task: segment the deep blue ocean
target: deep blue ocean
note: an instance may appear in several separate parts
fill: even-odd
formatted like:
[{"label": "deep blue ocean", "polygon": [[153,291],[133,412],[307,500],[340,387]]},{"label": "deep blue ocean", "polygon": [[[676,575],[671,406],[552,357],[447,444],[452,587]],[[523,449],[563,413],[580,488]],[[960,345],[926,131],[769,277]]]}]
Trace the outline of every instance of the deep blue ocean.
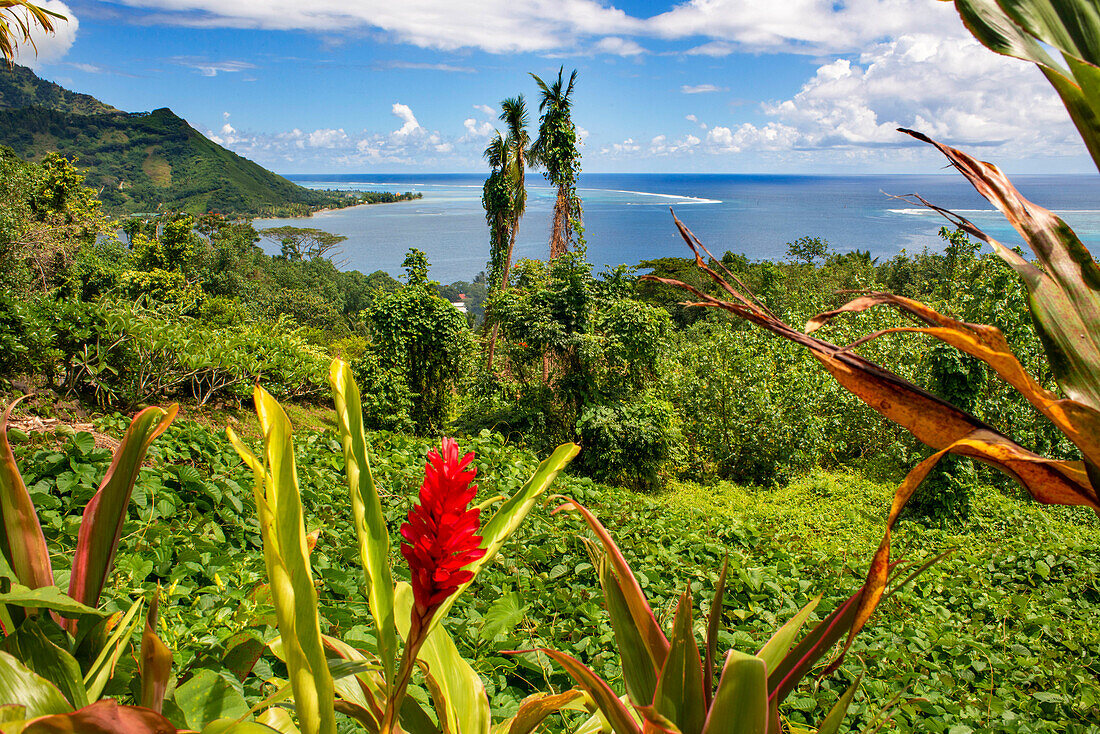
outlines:
[{"label": "deep blue ocean", "polygon": [[[890,257],[902,250],[943,249],[937,230],[946,223],[939,215],[890,196],[918,193],[931,202],[962,214],[1007,245],[1023,243],[999,214],[960,175],[808,176],[669,174],[585,174],[580,181],[588,255],[597,273],[606,265],[635,264],[644,259],[690,254],[677,232],[668,207],[718,256],[728,249],[755,259],[783,259],[787,243],[805,235],[825,238],[835,251],[868,250],[875,256]],[[481,203],[482,174],[355,175],[292,175],[287,178],[311,188],[423,192],[424,199],[392,204],[362,206],[291,220],[257,220],[257,228],[287,224],[319,228],[348,237],[340,257],[345,268],[369,272],[381,269],[398,276],[406,250],[414,246],[428,253],[432,279],[445,283],[470,279],[487,266],[488,232]],[[1089,246],[1100,245],[1100,176],[1032,176],[1013,177],[1014,184],[1031,200],[1059,213]],[[528,206],[521,224],[514,257],[546,258],[553,192],[539,175],[528,177]],[[279,248],[265,242],[272,253]]]}]

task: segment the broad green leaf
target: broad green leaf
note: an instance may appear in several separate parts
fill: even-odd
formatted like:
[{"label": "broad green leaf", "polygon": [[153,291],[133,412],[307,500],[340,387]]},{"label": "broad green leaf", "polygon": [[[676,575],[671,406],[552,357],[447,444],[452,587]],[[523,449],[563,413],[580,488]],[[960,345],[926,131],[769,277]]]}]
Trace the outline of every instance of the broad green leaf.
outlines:
[{"label": "broad green leaf", "polygon": [[87,616],[106,617],[110,613],[81,604],[55,586],[45,586],[34,589],[18,584],[13,583],[9,591],[5,593],[0,593],[0,604],[7,604],[29,608],[41,608],[58,612],[67,617]]},{"label": "broad green leaf", "polygon": [[514,496],[508,499],[479,531],[483,539],[482,545],[487,551],[485,556],[465,567],[473,573],[473,578],[459,587],[455,593],[445,600],[432,618],[430,629],[434,629],[446,616],[455,601],[475,579],[478,573],[492,561],[506,541],[518,528],[538,500],[543,495],[559,474],[581,450],[576,444],[563,444],[556,449],[551,456],[542,462],[531,477]]},{"label": "broad green leaf", "polygon": [[161,715],[147,709],[131,706],[121,706],[112,699],[104,699],[72,713],[50,715],[33,721],[23,729],[22,734],[176,734],[176,728]]},{"label": "broad green leaf", "polygon": [[818,728],[817,734],[837,734],[860,682],[862,676],[859,676],[846,691],[832,708],[826,717]]},{"label": "broad green leaf", "polygon": [[264,544],[264,554],[280,633],[286,652],[287,666],[299,717],[304,734],[335,734],[334,687],[322,646],[316,589],[313,584],[300,495],[298,487],[290,423],[285,413],[272,396],[257,385],[254,392],[257,413],[264,437],[264,465],[229,430],[230,439],[244,460],[253,468],[255,479],[254,491]]},{"label": "broad green leaf", "polygon": [[626,689],[632,701],[640,705],[652,704],[660,670],[652,656],[626,602],[623,589],[606,556],[602,556],[599,565],[599,576],[620,657],[623,677]]},{"label": "broad green leaf", "polygon": [[[134,417],[123,438],[97,492],[85,508],[74,554],[68,595],[87,606],[97,606],[103,586],[111,570],[134,485],[149,447],[156,438],[165,432],[176,416],[178,405],[173,404],[166,410],[156,407],[146,408]],[[71,632],[75,632],[75,622],[70,622],[68,626]]]},{"label": "broad green leaf", "polygon": [[256,717],[256,721],[269,727],[282,734],[300,734],[298,727],[295,724],[292,716],[286,709],[278,707],[271,707]]},{"label": "broad green leaf", "polygon": [[384,678],[390,682],[393,678],[397,646],[393,614],[393,583],[390,564],[390,541],[388,529],[370,467],[363,424],[360,393],[347,364],[336,358],[331,365],[329,379],[334,399],[338,426],[345,458],[346,474],[350,490],[352,517],[359,545],[360,561],[366,577],[369,605],[375,622],[379,656],[382,662]]},{"label": "broad green leaf", "polygon": [[523,618],[527,608],[523,603],[518,593],[510,592],[499,597],[490,605],[483,618],[479,636],[482,640],[491,641],[500,636],[507,636]]},{"label": "broad green leaf", "polygon": [[606,682],[575,658],[560,652],[544,648],[537,651],[547,655],[564,669],[583,691],[590,696],[598,709],[616,734],[642,734],[642,728],[635,717]]},{"label": "broad green leaf", "polygon": [[0,705],[19,705],[25,707],[27,719],[53,714],[70,712],[74,709],[56,686],[30,670],[8,653],[0,651]]},{"label": "broad green leaf", "polygon": [[222,719],[232,723],[249,712],[249,707],[240,691],[216,672],[201,668],[189,680],[175,689],[174,700],[182,713],[187,727],[202,732],[208,724]]},{"label": "broad green leaf", "polygon": [[38,617],[28,617],[17,631],[3,639],[3,649],[10,653],[31,670],[58,687],[65,697],[74,708],[86,706],[89,702],[79,663],[68,651],[63,649],[48,638],[41,627],[42,624],[54,625],[57,632],[64,635],[51,619]]},{"label": "broad green leaf", "polygon": [[768,694],[765,662],[758,657],[731,650],[728,655],[704,729],[704,734],[765,734],[768,729]]},{"label": "broad green leaf", "polygon": [[[444,701],[434,700],[437,710],[444,713],[447,723],[445,729],[456,734],[488,734],[491,722],[491,713],[484,685],[477,673],[461,656],[453,640],[442,626],[433,627],[419,653],[417,659],[427,664],[428,672]],[[406,640],[410,630],[410,615],[413,605],[412,587],[402,581],[397,587],[395,598],[395,613],[399,631]]]},{"label": "broad green leaf", "polygon": [[327,648],[339,655],[342,660],[364,666],[361,671],[356,671],[355,678],[344,675],[337,675],[337,667],[340,661],[330,660],[330,670],[333,674],[335,692],[341,698],[353,704],[372,711],[377,710],[380,715],[385,699],[384,689],[385,683],[375,675],[371,675],[371,671],[379,671],[381,667],[377,659],[368,656],[337,638],[326,636],[323,639]]},{"label": "broad green leaf", "polygon": [[652,705],[655,710],[669,720],[684,734],[700,734],[707,719],[707,709],[703,691],[702,666],[698,645],[693,631],[692,599],[689,592],[684,592],[680,598],[674,620],[670,643],[670,650],[658,681]]},{"label": "broad green leaf", "polygon": [[88,700],[95,701],[99,698],[114,672],[115,666],[119,658],[129,645],[131,637],[141,624],[143,620],[139,613],[144,603],[143,599],[138,599],[126,613],[114,628],[106,643],[84,677]]},{"label": "broad green leaf", "polygon": [[817,597],[807,604],[778,630],[773,635],[757,653],[757,657],[763,660],[768,670],[775,670],[781,661],[786,657],[805,623],[822,598],[819,594]]},{"label": "broad green leaf", "polygon": [[0,551],[20,582],[28,588],[52,587],[54,583],[49,554],[35,508],[18,469],[7,435],[7,424],[12,410],[20,400],[16,400],[9,404],[0,419]]}]

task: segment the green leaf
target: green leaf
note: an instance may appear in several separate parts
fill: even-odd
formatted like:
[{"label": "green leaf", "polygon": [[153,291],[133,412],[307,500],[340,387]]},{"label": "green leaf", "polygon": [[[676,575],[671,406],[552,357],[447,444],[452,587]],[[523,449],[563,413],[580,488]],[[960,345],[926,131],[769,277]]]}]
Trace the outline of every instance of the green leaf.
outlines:
[{"label": "green leaf", "polygon": [[174,701],[182,713],[187,727],[199,731],[205,731],[204,727],[221,719],[227,719],[231,723],[249,713],[249,708],[242,694],[228,681],[212,670],[200,669],[189,680],[177,688],[174,695]]},{"label": "green leaf", "polygon": [[264,545],[264,556],[280,633],[286,652],[287,667],[294,692],[295,703],[304,734],[335,734],[334,687],[322,645],[317,596],[311,571],[289,419],[277,401],[257,384],[254,394],[257,413],[264,436],[265,461],[262,465],[230,429],[226,432],[244,461],[253,469],[255,479],[254,492]]},{"label": "green leaf", "polygon": [[[436,690],[442,697],[443,701],[433,699],[437,709],[446,719],[445,730],[457,734],[487,734],[491,721],[491,711],[483,683],[477,673],[461,656],[453,640],[441,625],[431,631],[418,654],[418,660],[427,664],[429,676],[433,679]],[[398,584],[395,597],[396,620],[402,637],[407,639],[410,629],[410,615],[413,605],[412,587],[403,582]]]},{"label": "green leaf", "polygon": [[580,451],[580,447],[572,443],[559,446],[550,457],[543,461],[521,489],[501,506],[491,519],[482,526],[479,532],[483,539],[481,546],[487,550],[485,556],[466,567],[474,576],[459,587],[457,591],[445,600],[432,618],[430,629],[434,629],[446,616],[455,601],[473,581],[481,570],[493,560],[505,542],[518,528],[538,500],[543,495],[559,474]]},{"label": "green leaf", "polygon": [[693,633],[692,600],[690,593],[685,591],[680,598],[673,624],[669,653],[657,684],[653,699],[653,708],[670,721],[684,734],[700,734],[707,719],[707,710],[703,692],[702,665],[698,645]]},{"label": "green leaf", "polygon": [[493,641],[498,637],[508,635],[523,618],[527,608],[521,601],[519,594],[515,592],[510,592],[499,597],[493,602],[485,613],[479,634],[480,638],[486,641]]},{"label": "green leaf", "polygon": [[255,721],[239,721],[235,719],[225,718],[211,722],[201,729],[201,734],[279,734],[279,730]]},{"label": "green leaf", "polygon": [[56,686],[30,670],[8,653],[0,651],[0,704],[6,705],[17,704],[25,707],[27,719],[54,714],[70,712],[73,708]]},{"label": "green leaf", "polygon": [[5,593],[0,593],[0,603],[29,608],[41,608],[56,611],[67,617],[90,616],[103,617],[110,616],[107,612],[90,607],[77,601],[63,592],[56,586],[44,586],[36,589],[32,589],[20,584],[13,583],[9,591]]},{"label": "green leaf", "polygon": [[731,650],[728,655],[703,732],[707,734],[765,734],[768,730],[768,697],[766,667],[764,661],[758,657]]},{"label": "green leaf", "polygon": [[[174,404],[167,411],[156,407],[146,408],[136,415],[128,428],[96,493],[85,509],[79,531],[70,579],[69,596],[88,606],[96,607],[104,584],[111,570],[121,534],[134,484],[149,447],[156,438],[165,432],[176,416],[179,407]],[[75,621],[67,625],[71,633],[76,631]]]},{"label": "green leaf", "polygon": [[586,711],[580,702],[587,698],[583,692],[573,689],[559,694],[537,693],[527,697],[521,703],[515,715],[494,728],[502,734],[530,734],[551,714],[564,710]]},{"label": "green leaf", "polygon": [[61,648],[48,638],[41,627],[42,624],[52,625],[59,634],[64,635],[53,621],[39,617],[29,617],[15,633],[3,639],[3,648],[34,672],[56,685],[73,707],[78,708],[88,705],[89,700],[82,676],[79,663],[69,652]]},{"label": "green leaf", "polygon": [[106,643],[84,677],[84,683],[87,688],[88,700],[95,701],[99,698],[114,672],[115,665],[123,652],[129,645],[131,637],[144,620],[139,613],[144,601],[139,598],[131,607],[115,627]]},{"label": "green leaf", "polygon": [[819,594],[817,597],[807,604],[793,617],[789,620],[777,631],[773,635],[758,652],[756,656],[764,660],[767,670],[775,670],[781,661],[786,657],[805,623],[822,598]]},{"label": "green leaf", "polygon": [[610,561],[604,555],[599,562],[600,580],[616,643],[619,651],[624,682],[631,701],[641,705],[652,704],[657,684],[657,679],[660,671],[631,613],[618,578],[612,569]]},{"label": "green leaf", "polygon": [[851,685],[832,708],[826,717],[818,728],[817,734],[837,734],[861,680],[862,676],[859,676]]},{"label": "green leaf", "polygon": [[363,427],[361,400],[359,390],[346,363],[338,359],[332,361],[329,377],[336,409],[337,423],[345,457],[346,475],[350,490],[352,516],[359,545],[360,561],[366,577],[369,605],[376,625],[379,656],[382,662],[384,679],[392,682],[397,646],[393,613],[393,583],[389,558],[390,552],[389,532],[375,485],[367,453],[367,445]]},{"label": "green leaf", "polygon": [[707,637],[703,679],[705,700],[708,710],[711,704],[713,695],[715,663],[717,640],[722,620],[722,613],[726,581],[729,563],[729,559],[727,554],[716,585],[715,592],[708,615]]},{"label": "green leaf", "polygon": [[146,617],[141,639],[140,661],[141,686],[140,705],[157,712],[161,712],[173,661],[171,652],[155,632],[158,616],[160,589],[158,585]]}]

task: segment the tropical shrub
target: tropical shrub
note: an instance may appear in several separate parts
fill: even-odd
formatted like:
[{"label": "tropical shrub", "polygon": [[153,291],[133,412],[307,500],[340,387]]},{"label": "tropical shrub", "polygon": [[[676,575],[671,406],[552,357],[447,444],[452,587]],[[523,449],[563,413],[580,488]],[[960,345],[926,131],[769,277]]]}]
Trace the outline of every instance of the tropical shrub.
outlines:
[{"label": "tropical shrub", "polygon": [[[0,597],[0,623],[5,631],[0,656],[0,701],[8,712],[5,726],[23,732],[66,730],[82,731],[93,722],[115,721],[118,731],[175,731],[159,713],[170,672],[171,656],[156,635],[157,602],[154,596],[147,618],[141,615],[144,599],[136,599],[125,614],[111,615],[98,609],[100,598],[111,571],[137,475],[151,443],[168,428],[178,409],[146,408],[131,423],[99,487],[84,511],[69,574],[68,593],[63,593],[55,584],[51,558],[34,503],[22,478],[9,443],[7,425],[14,401],[0,420],[0,547],[5,591]],[[140,702],[144,708],[119,707],[112,701],[100,699],[133,635],[143,625],[140,672]]]}]

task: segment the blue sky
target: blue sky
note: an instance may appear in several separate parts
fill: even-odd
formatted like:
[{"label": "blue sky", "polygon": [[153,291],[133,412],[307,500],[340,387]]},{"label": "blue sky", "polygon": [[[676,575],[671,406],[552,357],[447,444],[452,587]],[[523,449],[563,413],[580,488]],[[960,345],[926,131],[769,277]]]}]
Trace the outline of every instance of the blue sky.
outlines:
[{"label": "blue sky", "polygon": [[561,65],[579,70],[574,116],[582,135],[585,171],[841,173],[939,171],[943,160],[893,131],[899,125],[919,129],[997,162],[1010,172],[1089,172],[1093,169],[1058,100],[1034,67],[983,50],[967,35],[950,4],[928,0],[688,0],[684,2],[573,0],[131,0],[99,2],[49,0],[43,4],[74,18],[52,38],[41,39],[38,59],[24,52],[20,60],[50,79],[131,112],[167,106],[222,144],[280,173],[476,171],[501,99],[523,92],[535,109],[537,89],[527,72],[552,77]]}]

